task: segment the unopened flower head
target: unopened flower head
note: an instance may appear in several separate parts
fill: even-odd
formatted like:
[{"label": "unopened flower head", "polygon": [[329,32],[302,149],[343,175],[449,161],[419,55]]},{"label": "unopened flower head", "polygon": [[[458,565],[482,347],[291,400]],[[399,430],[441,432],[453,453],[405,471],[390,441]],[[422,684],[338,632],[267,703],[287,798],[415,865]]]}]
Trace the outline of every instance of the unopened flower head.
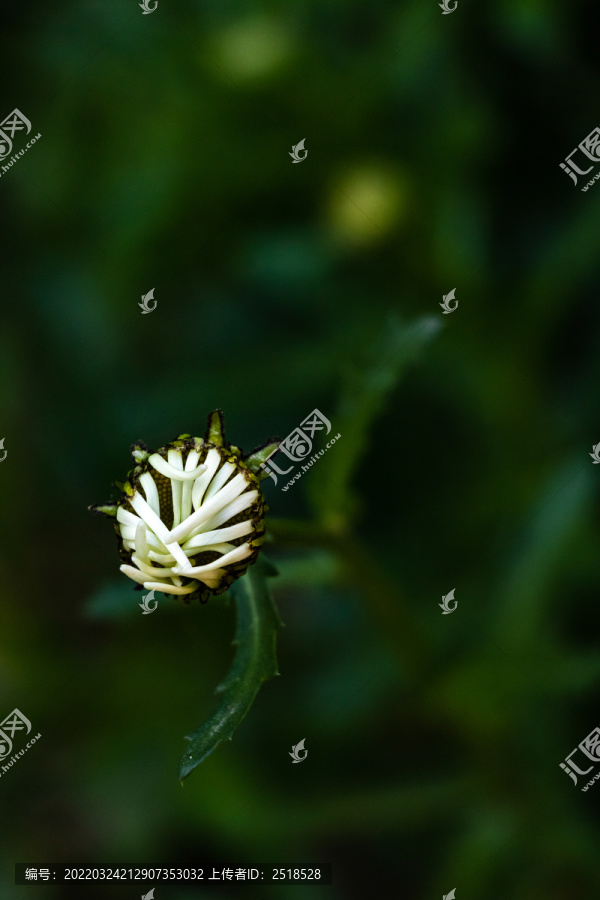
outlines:
[{"label": "unopened flower head", "polygon": [[143,444],[134,445],[131,452],[137,464],[123,485],[116,484],[123,492],[118,502],[89,507],[94,511],[116,518],[115,527],[118,537],[123,573],[144,588],[181,596],[187,601],[198,598],[204,603],[211,594],[220,594],[255,561],[264,538],[264,516],[266,509],[259,483],[265,475],[259,466],[278,445],[276,438],[245,457],[237,447],[225,443],[222,412],[218,410],[210,415],[204,440],[184,434],[155,453],[151,453]]}]

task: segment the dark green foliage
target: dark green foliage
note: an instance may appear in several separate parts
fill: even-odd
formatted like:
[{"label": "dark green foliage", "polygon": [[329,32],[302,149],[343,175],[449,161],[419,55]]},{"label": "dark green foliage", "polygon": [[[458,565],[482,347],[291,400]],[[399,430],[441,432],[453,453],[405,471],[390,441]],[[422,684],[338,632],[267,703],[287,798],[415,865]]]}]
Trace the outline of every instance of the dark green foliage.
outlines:
[{"label": "dark green foliage", "polygon": [[[600,469],[587,455],[600,439],[600,265],[598,251],[600,183],[582,194],[558,165],[597,124],[598,68],[594,5],[517,0],[467,1],[445,17],[434,0],[325,0],[296,3],[159,2],[157,12],[143,17],[136,1],[30,3],[6,7],[0,59],[8,113],[18,106],[44,136],[0,178],[3,223],[0,423],[7,457],[0,464],[3,580],[0,601],[0,718],[18,706],[44,736],[0,780],[3,826],[0,874],[1,900],[19,900],[11,873],[15,861],[227,865],[235,853],[254,862],[320,858],[334,862],[334,900],[380,897],[440,898],[456,886],[456,900],[588,900],[599,896],[597,786],[582,794],[558,765],[600,721]],[[206,410],[224,408],[229,439],[248,452],[268,435],[286,436],[316,406],[342,436],[287,493],[266,479],[268,554],[282,574],[270,584],[286,627],[278,633],[279,677],[265,684],[232,743],[223,742],[179,789],[173,772],[181,736],[210,715],[213,690],[230,666],[235,607],[220,599],[188,607],[157,594],[158,611],[143,617],[139,592],[119,576],[116,538],[85,507],[115,497],[112,480],[132,464],[127,448],[140,435],[154,448],[172,435],[202,433]],[[255,887],[257,899],[292,900],[295,888]],[[286,754],[304,737],[309,757],[295,766]],[[458,311],[443,317],[438,302],[455,288]],[[456,588],[457,611],[444,617],[437,603]],[[287,152],[305,137],[308,157],[294,165]],[[153,287],[157,308],[143,316],[137,303]],[[177,900],[193,900],[198,890],[174,889]],[[302,900],[324,893],[300,886]]]}]

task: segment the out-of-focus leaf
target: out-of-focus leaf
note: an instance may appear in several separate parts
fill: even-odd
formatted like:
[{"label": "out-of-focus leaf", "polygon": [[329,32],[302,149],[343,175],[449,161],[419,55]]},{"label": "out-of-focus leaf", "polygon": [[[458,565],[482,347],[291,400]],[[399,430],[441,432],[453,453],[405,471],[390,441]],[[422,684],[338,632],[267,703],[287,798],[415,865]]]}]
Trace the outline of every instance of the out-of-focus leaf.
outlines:
[{"label": "out-of-focus leaf", "polygon": [[394,317],[386,322],[382,333],[378,334],[372,344],[365,348],[363,359],[348,377],[343,390],[339,407],[333,416],[329,440],[340,434],[339,438],[319,460],[306,484],[309,498],[318,516],[334,526],[351,515],[353,506],[350,495],[350,482],[356,468],[371,439],[370,429],[376,417],[381,411],[390,392],[397,384],[406,367],[441,329],[440,318],[424,317],[407,325]]},{"label": "out-of-focus leaf", "polygon": [[564,217],[560,225],[545,239],[530,266],[528,278],[523,283],[519,293],[521,325],[520,340],[527,347],[528,328],[531,322],[535,322],[538,342],[555,328],[558,320],[566,307],[571,304],[576,291],[585,285],[597,268],[597,244],[594,239],[600,223],[600,209],[595,204],[577,204],[570,215]]},{"label": "out-of-focus leaf", "polygon": [[230,672],[217,689],[220,699],[218,706],[204,723],[187,738],[191,742],[180,763],[180,777],[181,781],[212,752],[223,739],[229,740],[249,710],[262,683],[278,674],[276,655],[276,632],[282,623],[268,587],[267,578],[277,574],[277,570],[262,556],[248,571],[245,575],[233,584],[231,591],[235,601],[237,616],[236,634],[233,642],[236,651]]},{"label": "out-of-focus leaf", "polygon": [[502,633],[511,643],[524,642],[535,637],[543,623],[546,613],[544,605],[553,580],[564,564],[569,551],[569,544],[574,538],[575,530],[580,527],[590,500],[593,475],[591,467],[583,466],[580,459],[573,459],[553,473],[543,489],[533,515],[519,540],[517,551],[505,570],[499,592],[495,633],[498,638]]}]

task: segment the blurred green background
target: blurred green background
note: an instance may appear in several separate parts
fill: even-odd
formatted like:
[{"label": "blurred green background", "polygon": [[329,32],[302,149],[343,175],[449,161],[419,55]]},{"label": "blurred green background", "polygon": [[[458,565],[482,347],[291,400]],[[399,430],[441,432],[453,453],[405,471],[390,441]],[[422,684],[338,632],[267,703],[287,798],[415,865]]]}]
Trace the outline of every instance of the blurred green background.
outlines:
[{"label": "blurred green background", "polygon": [[[14,887],[14,862],[198,867],[333,862],[334,886],[159,887],[155,900],[219,896],[439,899],[455,887],[458,900],[587,900],[598,895],[599,788],[583,797],[558,764],[599,722],[600,647],[598,471],[587,454],[600,439],[599,187],[582,197],[558,164],[598,123],[597,5],[500,0],[484,5],[463,1],[446,17],[433,1],[169,2],[145,17],[135,1],[43,4],[35,0],[23,8],[2,2],[1,117],[18,107],[43,137],[0,178],[3,223],[0,427],[8,455],[1,468],[0,712],[20,708],[43,738],[0,779],[0,897],[126,897],[152,886]],[[289,492],[265,482],[272,526],[269,556],[281,571],[272,588],[285,625],[278,638],[279,678],[265,684],[233,741],[222,745],[180,787],[176,774],[185,736],[209,713],[231,660],[235,610],[222,596],[199,608],[163,598],[155,615],[141,616],[138,594],[120,573],[112,526],[88,512],[130,468],[129,445],[140,438],[156,449],[182,432],[203,433],[207,413],[218,406],[225,410],[228,440],[248,451],[273,434],[283,437],[318,407],[343,437]],[[438,303],[454,287],[460,307],[444,317]],[[444,617],[437,603],[455,588],[458,611]],[[293,766],[287,752],[304,737],[309,757]],[[287,154],[304,137],[309,157],[295,166]],[[158,308],[142,316],[137,303],[153,287]]]}]

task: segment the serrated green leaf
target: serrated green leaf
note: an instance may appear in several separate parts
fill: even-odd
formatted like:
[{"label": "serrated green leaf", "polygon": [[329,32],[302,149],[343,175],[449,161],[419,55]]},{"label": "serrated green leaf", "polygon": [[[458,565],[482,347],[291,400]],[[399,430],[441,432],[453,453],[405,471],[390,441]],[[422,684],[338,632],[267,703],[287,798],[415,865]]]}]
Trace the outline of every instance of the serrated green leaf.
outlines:
[{"label": "serrated green leaf", "polygon": [[180,763],[180,782],[213,751],[222,740],[229,740],[249,710],[262,683],[278,674],[276,655],[276,632],[282,624],[266,580],[278,572],[264,557],[260,557],[244,576],[235,582],[230,590],[235,602],[237,619],[234,643],[236,651],[230,672],[217,689],[220,699],[218,706],[204,723],[186,739],[191,741]]}]

